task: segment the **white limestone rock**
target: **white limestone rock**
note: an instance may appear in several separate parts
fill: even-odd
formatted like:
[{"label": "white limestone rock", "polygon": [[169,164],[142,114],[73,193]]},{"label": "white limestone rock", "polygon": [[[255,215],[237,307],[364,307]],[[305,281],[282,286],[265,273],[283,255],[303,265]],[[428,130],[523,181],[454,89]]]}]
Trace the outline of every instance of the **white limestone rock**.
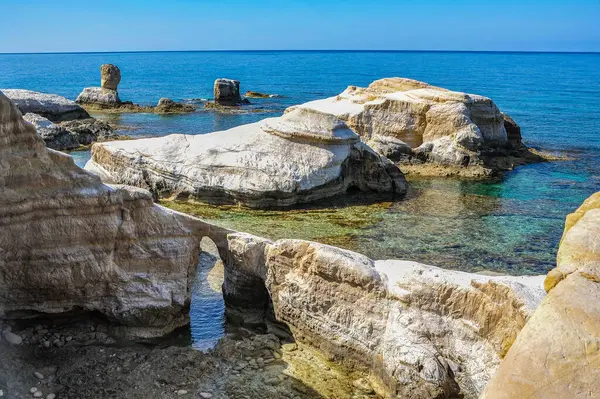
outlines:
[{"label": "white limestone rock", "polygon": [[70,120],[90,118],[90,115],[80,106],[74,102],[58,95],[42,93],[28,90],[16,89],[0,89],[4,95],[13,101],[22,114],[32,113],[37,114],[46,118],[53,122],[66,121]]},{"label": "white limestone rock", "polygon": [[[482,96],[452,91],[430,85],[426,83],[404,78],[388,78],[374,82],[366,88],[351,86],[338,96],[310,102],[289,108],[287,112],[299,109],[308,109],[331,114],[343,121],[366,141],[388,136],[398,139],[410,146],[416,152],[414,157],[401,157],[401,161],[410,163],[425,162],[453,166],[481,165],[486,163],[488,155],[483,153],[487,149],[504,150],[515,143],[509,143],[504,121],[504,116],[492,100]],[[385,145],[382,150],[389,148]]]},{"label": "white limestone rock", "polygon": [[227,232],[198,220],[154,205],[149,192],[132,187],[103,185],[98,177],[77,167],[70,156],[47,148],[31,124],[25,122],[16,106],[0,92],[0,230],[0,319],[72,311],[98,311],[122,326],[124,335],[148,337],[166,334],[189,321],[190,288],[198,260],[199,244],[201,237],[207,234],[218,244]]},{"label": "white limestone rock", "polygon": [[351,187],[362,191],[401,196],[406,192],[406,181],[397,167],[362,143],[357,136],[342,123],[329,115],[299,110],[278,118],[273,118],[223,131],[200,135],[173,135],[157,138],[97,144],[93,146],[91,159],[85,167],[102,177],[103,181],[140,186],[161,195],[190,196],[207,202],[220,203],[240,203],[250,207],[278,207],[314,201],[345,193]]},{"label": "white limestone rock", "polygon": [[99,87],[88,87],[83,90],[79,95],[76,100],[77,103],[82,104],[88,104],[111,107],[120,105],[122,102],[119,97],[118,92],[115,90]]}]

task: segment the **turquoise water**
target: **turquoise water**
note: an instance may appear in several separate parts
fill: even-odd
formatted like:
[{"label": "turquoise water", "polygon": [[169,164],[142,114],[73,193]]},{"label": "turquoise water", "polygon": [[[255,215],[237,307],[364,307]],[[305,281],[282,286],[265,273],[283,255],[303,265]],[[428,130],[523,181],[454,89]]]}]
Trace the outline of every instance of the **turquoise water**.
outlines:
[{"label": "turquoise water", "polygon": [[[259,120],[265,117],[279,115],[287,106],[337,94],[350,85],[367,85],[375,79],[391,76],[409,77],[452,89],[481,94],[492,98],[521,125],[526,144],[570,156],[573,160],[525,166],[508,174],[502,182],[475,183],[448,179],[424,179],[413,181],[411,195],[407,200],[393,204],[383,217],[351,237],[353,248],[375,258],[406,258],[457,269],[474,271],[488,269],[518,274],[543,273],[552,267],[565,217],[593,192],[600,190],[600,79],[600,54],[413,52],[177,52],[171,53],[47,54],[0,55],[0,88],[23,88],[60,94],[74,99],[82,88],[99,84],[99,64],[116,63],[122,71],[121,98],[144,104],[154,104],[162,97],[192,101],[211,97],[213,80],[222,76],[242,81],[242,91],[253,90],[283,96],[279,98],[253,100],[252,109],[262,112],[228,115],[200,111],[189,115],[169,116],[134,114],[109,117],[124,127],[123,134],[142,137],[176,133],[201,134]],[[89,153],[72,153],[78,164],[84,165]]]}]

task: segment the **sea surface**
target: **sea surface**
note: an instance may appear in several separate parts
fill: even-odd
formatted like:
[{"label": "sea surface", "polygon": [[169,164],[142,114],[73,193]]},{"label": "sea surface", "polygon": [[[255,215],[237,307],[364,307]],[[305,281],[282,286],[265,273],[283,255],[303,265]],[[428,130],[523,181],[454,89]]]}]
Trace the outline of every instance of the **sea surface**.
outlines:
[{"label": "sea surface", "polygon": [[[122,126],[123,133],[135,137],[160,136],[173,133],[202,134],[280,115],[287,106],[338,94],[349,85],[365,86],[379,78],[397,76],[412,78],[451,89],[489,96],[520,124],[526,145],[567,156],[569,160],[523,166],[507,174],[502,181],[478,182],[450,179],[411,179],[411,192],[405,201],[368,206],[334,202],[310,209],[285,212],[255,212],[213,208],[206,217],[213,222],[276,238],[283,237],[316,239],[358,251],[377,259],[392,258],[410,259],[448,268],[470,271],[490,270],[515,274],[540,274],[552,269],[566,215],[576,209],[583,200],[600,188],[600,54],[447,52],[298,52],[254,51],[249,52],[169,52],[58,54],[0,54],[0,88],[20,88],[58,94],[74,99],[84,87],[99,85],[99,66],[104,63],[116,63],[123,73],[119,91],[122,99],[144,104],[154,104],[162,97],[193,102],[211,98],[214,79],[224,77],[240,80],[242,92],[249,90],[280,95],[274,98],[253,100],[248,112],[239,114],[219,114],[201,110],[189,115],[163,116],[142,114],[98,115]],[[89,157],[89,152],[73,152],[73,158],[83,166]],[[200,274],[205,277],[208,271],[201,269]]]}]

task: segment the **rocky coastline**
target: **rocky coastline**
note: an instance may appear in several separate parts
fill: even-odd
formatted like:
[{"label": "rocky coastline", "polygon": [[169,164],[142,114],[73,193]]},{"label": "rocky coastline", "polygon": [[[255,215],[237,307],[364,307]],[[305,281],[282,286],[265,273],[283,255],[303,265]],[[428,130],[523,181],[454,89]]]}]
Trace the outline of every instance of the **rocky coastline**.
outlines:
[{"label": "rocky coastline", "polygon": [[[339,96],[290,108],[283,116],[221,132],[94,144],[86,170],[76,167],[70,157],[52,149],[112,138],[82,107],[65,99],[13,90],[0,95],[0,221],[4,233],[0,238],[0,396],[60,398],[100,397],[297,398],[515,398],[527,391],[528,397],[582,397],[593,392],[597,332],[595,303],[600,223],[597,194],[568,219],[556,266],[547,276],[495,276],[458,272],[403,260],[373,260],[361,254],[318,243],[293,239],[271,240],[223,228],[154,203],[161,197],[230,203],[259,208],[284,207],[343,195],[349,190],[401,198],[408,190],[403,167],[437,168],[451,175],[487,177],[525,162],[540,161],[521,141],[520,127],[488,98],[437,88],[421,82],[399,79],[379,80],[365,89],[351,87]],[[176,333],[188,325],[191,290],[203,238],[212,239],[224,264],[223,296],[231,329],[210,353],[152,340]],[[119,68],[102,65],[100,88],[84,91],[78,103],[114,109],[131,106],[118,99]],[[215,83],[215,103],[225,106],[242,105],[238,81],[222,79]],[[163,98],[158,104],[168,113],[182,105]]]}]

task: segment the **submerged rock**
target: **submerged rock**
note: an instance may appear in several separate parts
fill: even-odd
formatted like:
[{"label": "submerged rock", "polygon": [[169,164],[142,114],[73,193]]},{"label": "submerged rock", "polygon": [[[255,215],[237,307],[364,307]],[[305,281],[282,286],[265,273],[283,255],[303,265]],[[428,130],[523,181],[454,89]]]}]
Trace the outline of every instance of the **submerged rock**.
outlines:
[{"label": "submerged rock", "polygon": [[[414,152],[414,156],[399,158],[400,163],[411,165],[430,164],[444,166],[456,174],[468,176],[484,176],[508,169],[517,164],[541,159],[529,153],[521,143],[517,124],[502,113],[491,99],[482,96],[452,91],[410,79],[400,78],[388,78],[374,82],[366,88],[351,86],[338,96],[310,102],[290,108],[289,112],[300,107],[334,115],[345,122],[366,141],[379,137],[391,136],[409,145]],[[406,168],[412,172],[426,174],[436,170],[435,168]],[[509,139],[505,125],[509,127],[510,135]],[[382,146],[382,150],[387,150],[389,146]]]},{"label": "submerged rock", "polygon": [[198,261],[199,244],[204,224],[200,221],[154,205],[150,193],[133,187],[103,185],[98,177],[77,167],[70,156],[46,148],[32,125],[25,122],[16,106],[0,92],[0,225],[3,232],[0,236],[0,318],[14,318],[73,311],[97,311],[123,327],[123,334],[147,337],[161,335],[187,323],[191,280]]},{"label": "submerged rock", "polygon": [[102,177],[104,181],[134,185],[148,189],[161,196],[191,197],[211,203],[240,203],[250,207],[281,207],[310,202],[343,194],[350,189],[389,195],[403,195],[408,187],[400,170],[388,160],[381,157],[360,141],[358,136],[343,123],[330,115],[304,110],[287,113],[284,117],[266,119],[261,122],[237,127],[226,131],[200,135],[172,135],[160,138],[145,139],[127,142],[114,142],[93,146],[91,160],[85,167]]},{"label": "submerged rock", "polygon": [[[254,324],[261,311],[266,320],[270,317],[267,309],[272,309],[275,321],[288,325],[295,339],[326,352],[329,358],[355,368],[371,370],[371,382],[361,381],[360,388],[364,392],[373,388],[385,397],[419,398],[452,397],[460,393],[468,397],[476,397],[482,390],[521,329],[544,296],[542,276],[533,277],[487,276],[447,270],[408,261],[374,261],[362,255],[326,245],[299,240],[280,240],[274,243],[248,234],[229,234],[230,255],[223,287],[228,311],[233,306],[241,320],[248,314]],[[227,278],[230,270],[236,270],[237,278]],[[261,279],[266,290],[261,292]]]},{"label": "submerged rock", "polygon": [[22,114],[33,113],[44,117],[53,122],[57,122],[64,121],[91,118],[86,110],[74,102],[58,95],[36,92],[28,90],[16,89],[1,89],[5,96],[13,101]]},{"label": "submerged rock", "polygon": [[269,98],[278,97],[278,95],[276,94],[269,94],[253,91],[248,91],[245,93],[245,97],[248,98]]},{"label": "submerged rock", "polygon": [[544,284],[548,294],[518,337],[482,397],[486,399],[515,398],[588,398],[600,396],[598,359],[600,359],[600,266],[600,193],[596,193],[584,202],[576,212],[568,216],[563,237],[557,254],[557,267],[549,272]]},{"label": "submerged rock", "polygon": [[180,113],[193,112],[196,108],[190,104],[179,103],[167,98],[161,98],[158,103],[155,109],[155,112],[160,113]]}]

